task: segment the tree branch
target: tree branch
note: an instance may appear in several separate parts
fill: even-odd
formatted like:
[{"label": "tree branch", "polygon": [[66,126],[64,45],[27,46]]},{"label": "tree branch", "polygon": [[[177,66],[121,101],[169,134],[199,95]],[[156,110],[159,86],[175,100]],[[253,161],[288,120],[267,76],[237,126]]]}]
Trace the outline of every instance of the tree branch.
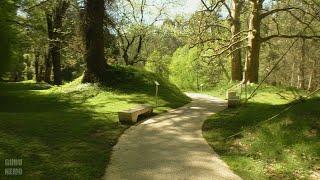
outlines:
[{"label": "tree branch", "polygon": [[224,3],[225,1],[226,0],[221,0],[217,1],[214,5],[209,7],[204,0],[201,0],[201,2],[204,6],[206,9],[206,11],[212,12],[216,10],[216,9],[219,5],[220,3]]},{"label": "tree branch", "polygon": [[262,37],[261,40],[263,42],[267,41],[274,38],[285,38],[290,39],[294,38],[307,39],[320,39],[320,35],[303,35],[299,34],[295,35],[290,35],[278,34],[274,34],[276,35],[271,35],[266,37]]},{"label": "tree branch", "polygon": [[279,12],[288,11],[295,9],[299,9],[300,8],[292,7],[289,7],[285,8],[280,8],[271,10],[267,12],[261,14],[261,19],[266,18],[268,16]]}]

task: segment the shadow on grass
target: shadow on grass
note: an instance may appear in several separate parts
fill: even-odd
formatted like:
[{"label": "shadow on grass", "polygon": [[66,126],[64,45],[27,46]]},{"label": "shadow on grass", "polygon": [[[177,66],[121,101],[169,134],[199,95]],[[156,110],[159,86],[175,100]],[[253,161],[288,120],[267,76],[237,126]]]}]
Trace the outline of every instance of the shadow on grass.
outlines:
[{"label": "shadow on grass", "polygon": [[274,105],[258,103],[250,103],[244,107],[234,108],[230,108],[223,111],[219,113],[214,116],[203,125],[203,130],[206,131],[210,130],[213,128],[221,130],[221,138],[226,138],[238,132],[243,130],[245,128],[250,128],[255,126],[262,121],[265,120],[273,115],[277,112],[280,112],[286,105]]},{"label": "shadow on grass", "polygon": [[[203,129],[204,136],[217,153],[221,155],[235,171],[245,179],[273,177],[276,178],[296,178],[307,177],[310,172],[316,167],[320,159],[319,133],[320,127],[320,98],[314,98],[298,104],[288,111],[276,118],[272,120],[255,127],[259,123],[267,119],[280,112],[287,105],[275,105],[255,103],[251,103],[246,107],[238,109],[228,109],[214,116],[205,122]],[[246,130],[242,134],[233,138],[227,139],[226,138],[242,130]]]},{"label": "shadow on grass", "polygon": [[51,86],[49,84],[43,83],[30,83],[12,82],[0,82],[0,91],[17,91],[34,90],[40,90],[49,89]]},{"label": "shadow on grass", "polygon": [[[117,84],[106,86],[97,91],[74,91],[66,93],[36,91],[50,88],[44,84],[20,83],[0,83],[0,160],[15,158],[23,159],[23,176],[29,178],[70,179],[81,179],[98,178],[103,175],[109,159],[111,150],[117,139],[127,126],[121,125],[118,122],[117,112],[120,106],[125,107],[129,104],[135,104],[150,103],[154,101],[153,96],[154,79],[160,82],[161,86],[159,95],[162,100],[162,105],[157,109],[173,108],[178,107],[188,102],[189,99],[184,95],[173,85],[151,73],[129,70],[134,76],[125,76],[121,85]],[[119,94],[119,96],[113,95],[105,95],[103,90],[110,90]],[[0,170],[5,169],[4,164],[0,164]],[[96,97],[102,94],[101,100]],[[88,102],[93,98],[95,102]],[[124,76],[125,72],[120,74]]]},{"label": "shadow on grass", "polygon": [[[0,91],[0,160],[15,158],[23,159],[23,176],[27,178],[68,179],[79,179],[98,178],[102,176],[109,159],[111,148],[116,142],[118,137],[126,127],[118,124],[116,116],[96,112],[91,109],[80,106],[78,102],[74,102],[54,94],[49,95],[27,90],[39,89],[39,87],[32,87],[32,85],[18,84],[10,84],[6,87],[2,87]],[[4,173],[4,164],[0,163],[0,168]],[[0,177],[5,176],[2,172]]]}]

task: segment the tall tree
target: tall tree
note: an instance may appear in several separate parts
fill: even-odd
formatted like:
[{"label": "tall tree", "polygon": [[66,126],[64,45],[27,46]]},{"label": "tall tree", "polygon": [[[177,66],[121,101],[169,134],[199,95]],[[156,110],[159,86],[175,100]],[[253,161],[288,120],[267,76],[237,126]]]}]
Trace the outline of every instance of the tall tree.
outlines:
[{"label": "tall tree", "polygon": [[85,0],[84,19],[84,32],[85,49],[85,53],[84,57],[86,64],[86,68],[82,82],[88,82],[103,81],[107,80],[107,70],[108,66],[104,58],[104,39],[103,22],[105,14],[104,0]]},{"label": "tall tree", "polygon": [[[69,2],[66,0],[58,0],[58,1],[54,8],[52,12],[52,14],[47,14],[48,31],[49,41],[50,39],[49,46],[49,55],[51,56],[52,64],[53,69],[54,79],[53,83],[56,85],[61,85],[62,83],[61,64],[61,60],[62,38],[62,23],[65,13],[69,6]],[[49,62],[46,62],[47,68],[50,68]],[[47,75],[49,74],[49,69],[46,69]]]},{"label": "tall tree", "polygon": [[53,28],[52,15],[48,13],[46,13],[47,26],[47,30],[48,36],[49,41],[47,54],[45,56],[45,70],[44,81],[48,83],[50,83],[51,79],[52,65],[52,57],[51,55],[53,47]]},{"label": "tall tree", "polygon": [[232,69],[231,76],[233,81],[237,81],[235,80],[241,81],[242,79],[242,71],[241,52],[241,46],[239,40],[239,38],[235,38],[235,37],[239,37],[239,35],[241,31],[241,22],[240,20],[241,10],[244,2],[241,0],[233,0],[232,2],[231,17],[230,21],[231,27],[231,32],[232,44],[233,44],[231,48],[232,54]]},{"label": "tall tree", "polygon": [[[226,29],[230,29],[230,36],[226,39],[219,39],[219,41],[225,42],[218,48],[223,50],[219,51],[217,54],[212,56],[219,56],[228,50],[229,50],[231,57],[231,79],[234,81],[241,81],[243,76],[242,75],[241,47],[241,41],[242,43],[241,36],[242,35],[241,28],[241,12],[244,4],[244,0],[231,0],[231,2],[227,0],[220,0],[213,3],[212,1],[208,2],[204,0],[201,1],[205,8],[205,11],[212,12],[216,14],[221,14],[222,8],[223,11],[228,13],[229,22],[229,26],[226,27],[224,22],[220,17],[217,21],[216,19],[214,24],[209,24],[209,26],[216,27],[223,27]],[[217,41],[217,37],[212,40]]]},{"label": "tall tree", "polygon": [[0,52],[1,56],[0,65],[0,75],[5,72],[9,71],[11,66],[14,62],[15,60],[14,55],[14,51],[15,47],[13,45],[13,41],[14,43],[17,39],[17,33],[15,28],[17,16],[16,12],[19,4],[20,0],[1,0],[0,3]]},{"label": "tall tree", "polygon": [[261,29],[261,22],[262,20],[261,13],[263,2],[265,0],[250,0],[251,6],[249,21],[248,44],[247,58],[246,63],[246,81],[253,82],[258,82],[259,63],[261,44],[261,35],[260,37]]},{"label": "tall tree", "polygon": [[[305,1],[276,1],[271,3],[265,0],[250,0],[250,12],[248,34],[248,43],[246,65],[246,82],[251,82],[255,83],[258,82],[259,74],[259,65],[261,44],[275,38],[287,38],[291,39],[295,38],[308,39],[320,38],[320,36],[316,34],[312,27],[312,22],[316,17],[318,13],[316,9],[312,8],[313,4],[309,2]],[[288,18],[293,17],[298,24],[303,26],[305,26],[301,28],[306,31],[295,32],[295,34],[286,34],[280,31],[279,24],[276,19],[277,15],[281,13],[286,13]],[[276,32],[270,35],[263,37],[261,30],[263,23],[267,18],[272,18],[277,27]],[[306,30],[310,30],[309,35]],[[268,3],[269,7],[266,7]]]}]

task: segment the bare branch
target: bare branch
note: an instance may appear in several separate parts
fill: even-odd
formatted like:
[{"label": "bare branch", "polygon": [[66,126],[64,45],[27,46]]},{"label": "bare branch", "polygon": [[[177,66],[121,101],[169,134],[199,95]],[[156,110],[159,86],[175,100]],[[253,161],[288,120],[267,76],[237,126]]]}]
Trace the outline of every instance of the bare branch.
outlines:
[{"label": "bare branch", "polygon": [[294,18],[299,22],[304,25],[306,25],[306,27],[310,29],[315,35],[316,33],[309,23],[307,23],[302,20],[290,11],[289,10],[290,15]]},{"label": "bare branch", "polygon": [[[132,9],[132,14],[135,21],[138,22],[137,18],[135,14],[135,8],[132,1],[131,0],[127,0],[127,3],[128,1]],[[127,15],[124,13],[122,13],[126,15],[125,16]]]},{"label": "bare branch", "polygon": [[300,8],[292,7],[288,7],[286,8],[279,8],[271,10],[261,14],[261,19],[266,18],[268,16],[279,12],[288,11],[295,9],[299,9]]},{"label": "bare branch", "polygon": [[222,41],[228,41],[226,39],[218,38],[208,38],[210,39],[203,40],[195,43],[190,46],[189,48],[193,48],[200,44],[203,44],[207,42]]},{"label": "bare branch", "polygon": [[261,19],[268,17],[270,15],[280,12],[289,12],[293,10],[301,11],[303,14],[307,14],[314,18],[317,18],[316,15],[313,14],[304,10],[304,9],[297,7],[287,7],[285,8],[279,8],[271,10],[267,12],[261,14]]},{"label": "bare branch", "polygon": [[206,9],[206,11],[212,12],[216,10],[216,9],[219,5],[224,3],[226,1],[224,0],[220,0],[218,1],[213,5],[209,7],[204,0],[201,0],[202,3]]},{"label": "bare branch", "polygon": [[274,38],[285,38],[290,39],[294,38],[307,39],[320,39],[320,35],[301,35],[303,34],[292,35],[276,34],[275,35],[271,35],[266,37],[262,37],[261,39],[263,43],[264,42]]},{"label": "bare branch", "polygon": [[225,3],[227,2],[223,2],[223,4],[227,10],[229,14],[229,16],[231,19],[232,17],[233,19],[232,14],[230,7]]},{"label": "bare branch", "polygon": [[37,7],[44,5],[47,3],[51,2],[53,0],[46,0],[39,2],[39,3],[27,8],[23,9],[25,11],[30,11]]},{"label": "bare branch", "polygon": [[221,51],[217,53],[209,56],[202,56],[205,57],[215,57],[219,56],[223,54],[227,51],[231,49],[232,46],[233,48],[233,46],[242,42],[248,38],[249,37],[246,37],[239,40],[240,41],[233,42],[223,46],[217,50],[214,51]]}]

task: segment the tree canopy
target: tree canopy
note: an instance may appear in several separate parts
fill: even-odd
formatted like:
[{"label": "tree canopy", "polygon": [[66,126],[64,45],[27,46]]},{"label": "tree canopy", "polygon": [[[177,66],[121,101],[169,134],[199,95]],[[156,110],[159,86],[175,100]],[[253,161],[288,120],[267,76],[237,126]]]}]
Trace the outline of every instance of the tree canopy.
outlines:
[{"label": "tree canopy", "polygon": [[[3,0],[1,4],[0,36],[1,40],[1,70],[2,78],[20,80],[33,78],[37,80],[59,85],[65,81],[69,81],[81,75],[85,71],[94,74],[100,71],[99,75],[102,79],[108,76],[105,67],[114,65],[133,66],[150,70],[160,74],[169,79],[177,79],[175,69],[186,70],[195,63],[201,75],[202,82],[196,83],[197,78],[193,76],[189,86],[197,86],[202,83],[213,86],[222,81],[236,81],[257,83],[268,75],[267,82],[289,86],[298,86],[302,88],[314,88],[319,86],[319,62],[316,58],[318,52],[316,47],[319,42],[319,2],[315,0],[293,1],[239,0],[219,0],[215,1],[201,0],[198,9],[187,14],[176,14],[172,17],[172,9],[180,5],[178,1],[127,0],[117,1],[107,1],[94,6],[95,11],[90,15],[91,1],[63,0],[56,1],[24,0]],[[195,48],[198,55],[192,59],[180,57],[182,48],[185,54],[192,54]],[[181,64],[176,62],[177,57],[181,58]],[[98,8],[101,8],[99,17],[97,16]],[[278,68],[272,68],[276,63]],[[94,81],[89,78],[88,82]]]}]

